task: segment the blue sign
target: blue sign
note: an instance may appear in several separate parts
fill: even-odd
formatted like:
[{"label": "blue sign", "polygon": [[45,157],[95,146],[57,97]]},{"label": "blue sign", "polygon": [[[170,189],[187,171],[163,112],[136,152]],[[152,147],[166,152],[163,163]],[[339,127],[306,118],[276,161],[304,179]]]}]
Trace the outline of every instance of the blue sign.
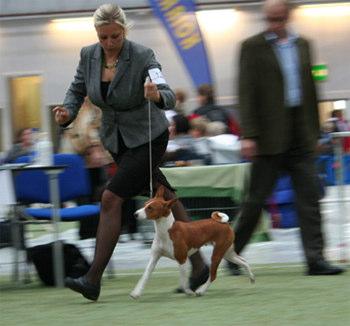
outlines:
[{"label": "blue sign", "polygon": [[196,87],[202,84],[212,84],[212,80],[207,58],[206,51],[199,26],[195,14],[195,3],[190,0],[150,0],[151,5],[156,16],[158,16],[163,23],[176,47]]}]

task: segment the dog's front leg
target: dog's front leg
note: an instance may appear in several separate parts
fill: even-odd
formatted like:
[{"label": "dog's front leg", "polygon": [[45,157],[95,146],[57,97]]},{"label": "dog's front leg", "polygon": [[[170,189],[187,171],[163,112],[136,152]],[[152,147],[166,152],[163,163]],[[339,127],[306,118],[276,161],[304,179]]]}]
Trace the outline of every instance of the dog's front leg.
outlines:
[{"label": "dog's front leg", "polygon": [[153,252],[152,251],[150,260],[142,276],[138,282],[134,289],[130,294],[130,295],[133,299],[137,299],[140,297],[147,282],[157,263],[161,256],[158,252]]},{"label": "dog's front leg", "polygon": [[189,288],[189,284],[187,275],[188,263],[189,261],[188,258],[184,264],[179,264],[180,274],[180,285],[184,292],[185,293],[188,295],[194,295],[194,292]]}]

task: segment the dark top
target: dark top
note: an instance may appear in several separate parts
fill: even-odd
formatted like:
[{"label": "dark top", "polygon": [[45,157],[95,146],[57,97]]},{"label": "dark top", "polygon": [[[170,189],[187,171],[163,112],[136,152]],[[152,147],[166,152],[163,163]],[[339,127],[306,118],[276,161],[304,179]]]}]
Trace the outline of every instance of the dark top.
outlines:
[{"label": "dark top", "polygon": [[109,81],[101,81],[101,94],[104,101],[106,101],[108,91],[110,83]]},{"label": "dark top", "polygon": [[218,121],[223,122],[227,127],[228,123],[228,118],[226,113],[223,108],[217,105],[213,104],[206,104],[196,109],[194,112],[196,114],[207,117],[210,121]]}]

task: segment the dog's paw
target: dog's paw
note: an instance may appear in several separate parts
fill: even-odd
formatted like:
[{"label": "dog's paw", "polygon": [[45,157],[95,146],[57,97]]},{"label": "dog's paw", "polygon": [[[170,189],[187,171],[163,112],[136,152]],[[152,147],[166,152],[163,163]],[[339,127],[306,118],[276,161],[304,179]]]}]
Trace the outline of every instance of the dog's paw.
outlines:
[{"label": "dog's paw", "polygon": [[199,296],[203,296],[205,293],[208,287],[206,284],[204,284],[200,286],[195,292],[196,295]]},{"label": "dog's paw", "polygon": [[134,299],[136,300],[140,298],[141,294],[135,291],[134,291],[130,293],[129,296]]},{"label": "dog's paw", "polygon": [[203,296],[205,293],[205,291],[196,290],[195,293],[196,296]]},{"label": "dog's paw", "polygon": [[195,291],[194,293],[189,287],[188,289],[184,289],[184,293],[189,296],[194,296],[195,295]]}]

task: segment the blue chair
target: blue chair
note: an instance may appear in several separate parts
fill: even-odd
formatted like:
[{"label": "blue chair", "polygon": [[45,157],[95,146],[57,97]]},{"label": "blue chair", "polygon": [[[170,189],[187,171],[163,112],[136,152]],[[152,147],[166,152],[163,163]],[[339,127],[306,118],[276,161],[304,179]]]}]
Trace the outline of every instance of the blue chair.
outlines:
[{"label": "blue chair", "polygon": [[319,155],[316,161],[319,173],[327,186],[331,186],[336,184],[336,177],[334,169],[335,160],[334,155]]},{"label": "blue chair", "polygon": [[345,184],[350,184],[350,154],[346,154],[348,155],[344,155],[344,180]]},{"label": "blue chair", "polygon": [[[58,175],[60,201],[64,202],[90,195],[91,189],[90,182],[83,158],[76,154],[54,154],[54,165],[64,165],[67,167]],[[49,176],[42,170],[33,170],[20,172],[15,178],[15,189],[17,201],[25,204],[40,203],[51,204],[49,186]],[[61,221],[76,221],[93,216],[98,215],[101,207],[97,204],[79,205],[80,206],[59,209],[59,213]],[[51,220],[53,215],[53,208],[25,208],[25,214],[35,219],[42,220]],[[25,163],[30,161],[30,156],[24,156],[17,159],[15,163]]]},{"label": "blue chair", "polygon": [[[62,172],[58,174],[58,178],[60,207],[58,210],[59,222],[77,221],[98,215],[101,207],[97,204],[81,205],[74,207],[62,208],[62,203],[84,197],[89,196],[91,191],[90,182],[87,169],[85,167],[85,163],[82,157],[76,154],[53,154],[54,165],[64,165]],[[49,177],[47,173],[42,169],[29,170],[19,171],[14,178],[14,184],[16,199],[21,209],[18,210],[18,214],[22,219],[20,223],[27,224],[31,224],[34,219],[36,223],[51,223],[57,226],[57,221],[53,219],[54,215],[54,208],[32,208],[27,206],[34,203],[51,204]],[[56,280],[58,286],[63,285],[64,265],[63,248],[59,239],[59,227],[54,227],[55,240],[54,261],[55,270],[58,276]],[[31,162],[31,156],[23,156],[16,159],[14,163],[27,163]]]},{"label": "blue chair", "polygon": [[[295,200],[295,196],[290,176],[286,174],[282,174],[277,180],[275,187],[271,196],[267,201],[268,207],[272,210],[270,211],[277,210],[280,215],[280,220],[278,223],[278,228],[289,228],[298,226],[298,221],[294,205]],[[270,208],[273,207],[273,209]]]},{"label": "blue chair", "polygon": [[277,204],[284,204],[293,203],[295,200],[294,190],[293,189],[290,176],[288,175],[281,175],[278,179],[274,188],[273,193],[269,200],[271,200]]}]

